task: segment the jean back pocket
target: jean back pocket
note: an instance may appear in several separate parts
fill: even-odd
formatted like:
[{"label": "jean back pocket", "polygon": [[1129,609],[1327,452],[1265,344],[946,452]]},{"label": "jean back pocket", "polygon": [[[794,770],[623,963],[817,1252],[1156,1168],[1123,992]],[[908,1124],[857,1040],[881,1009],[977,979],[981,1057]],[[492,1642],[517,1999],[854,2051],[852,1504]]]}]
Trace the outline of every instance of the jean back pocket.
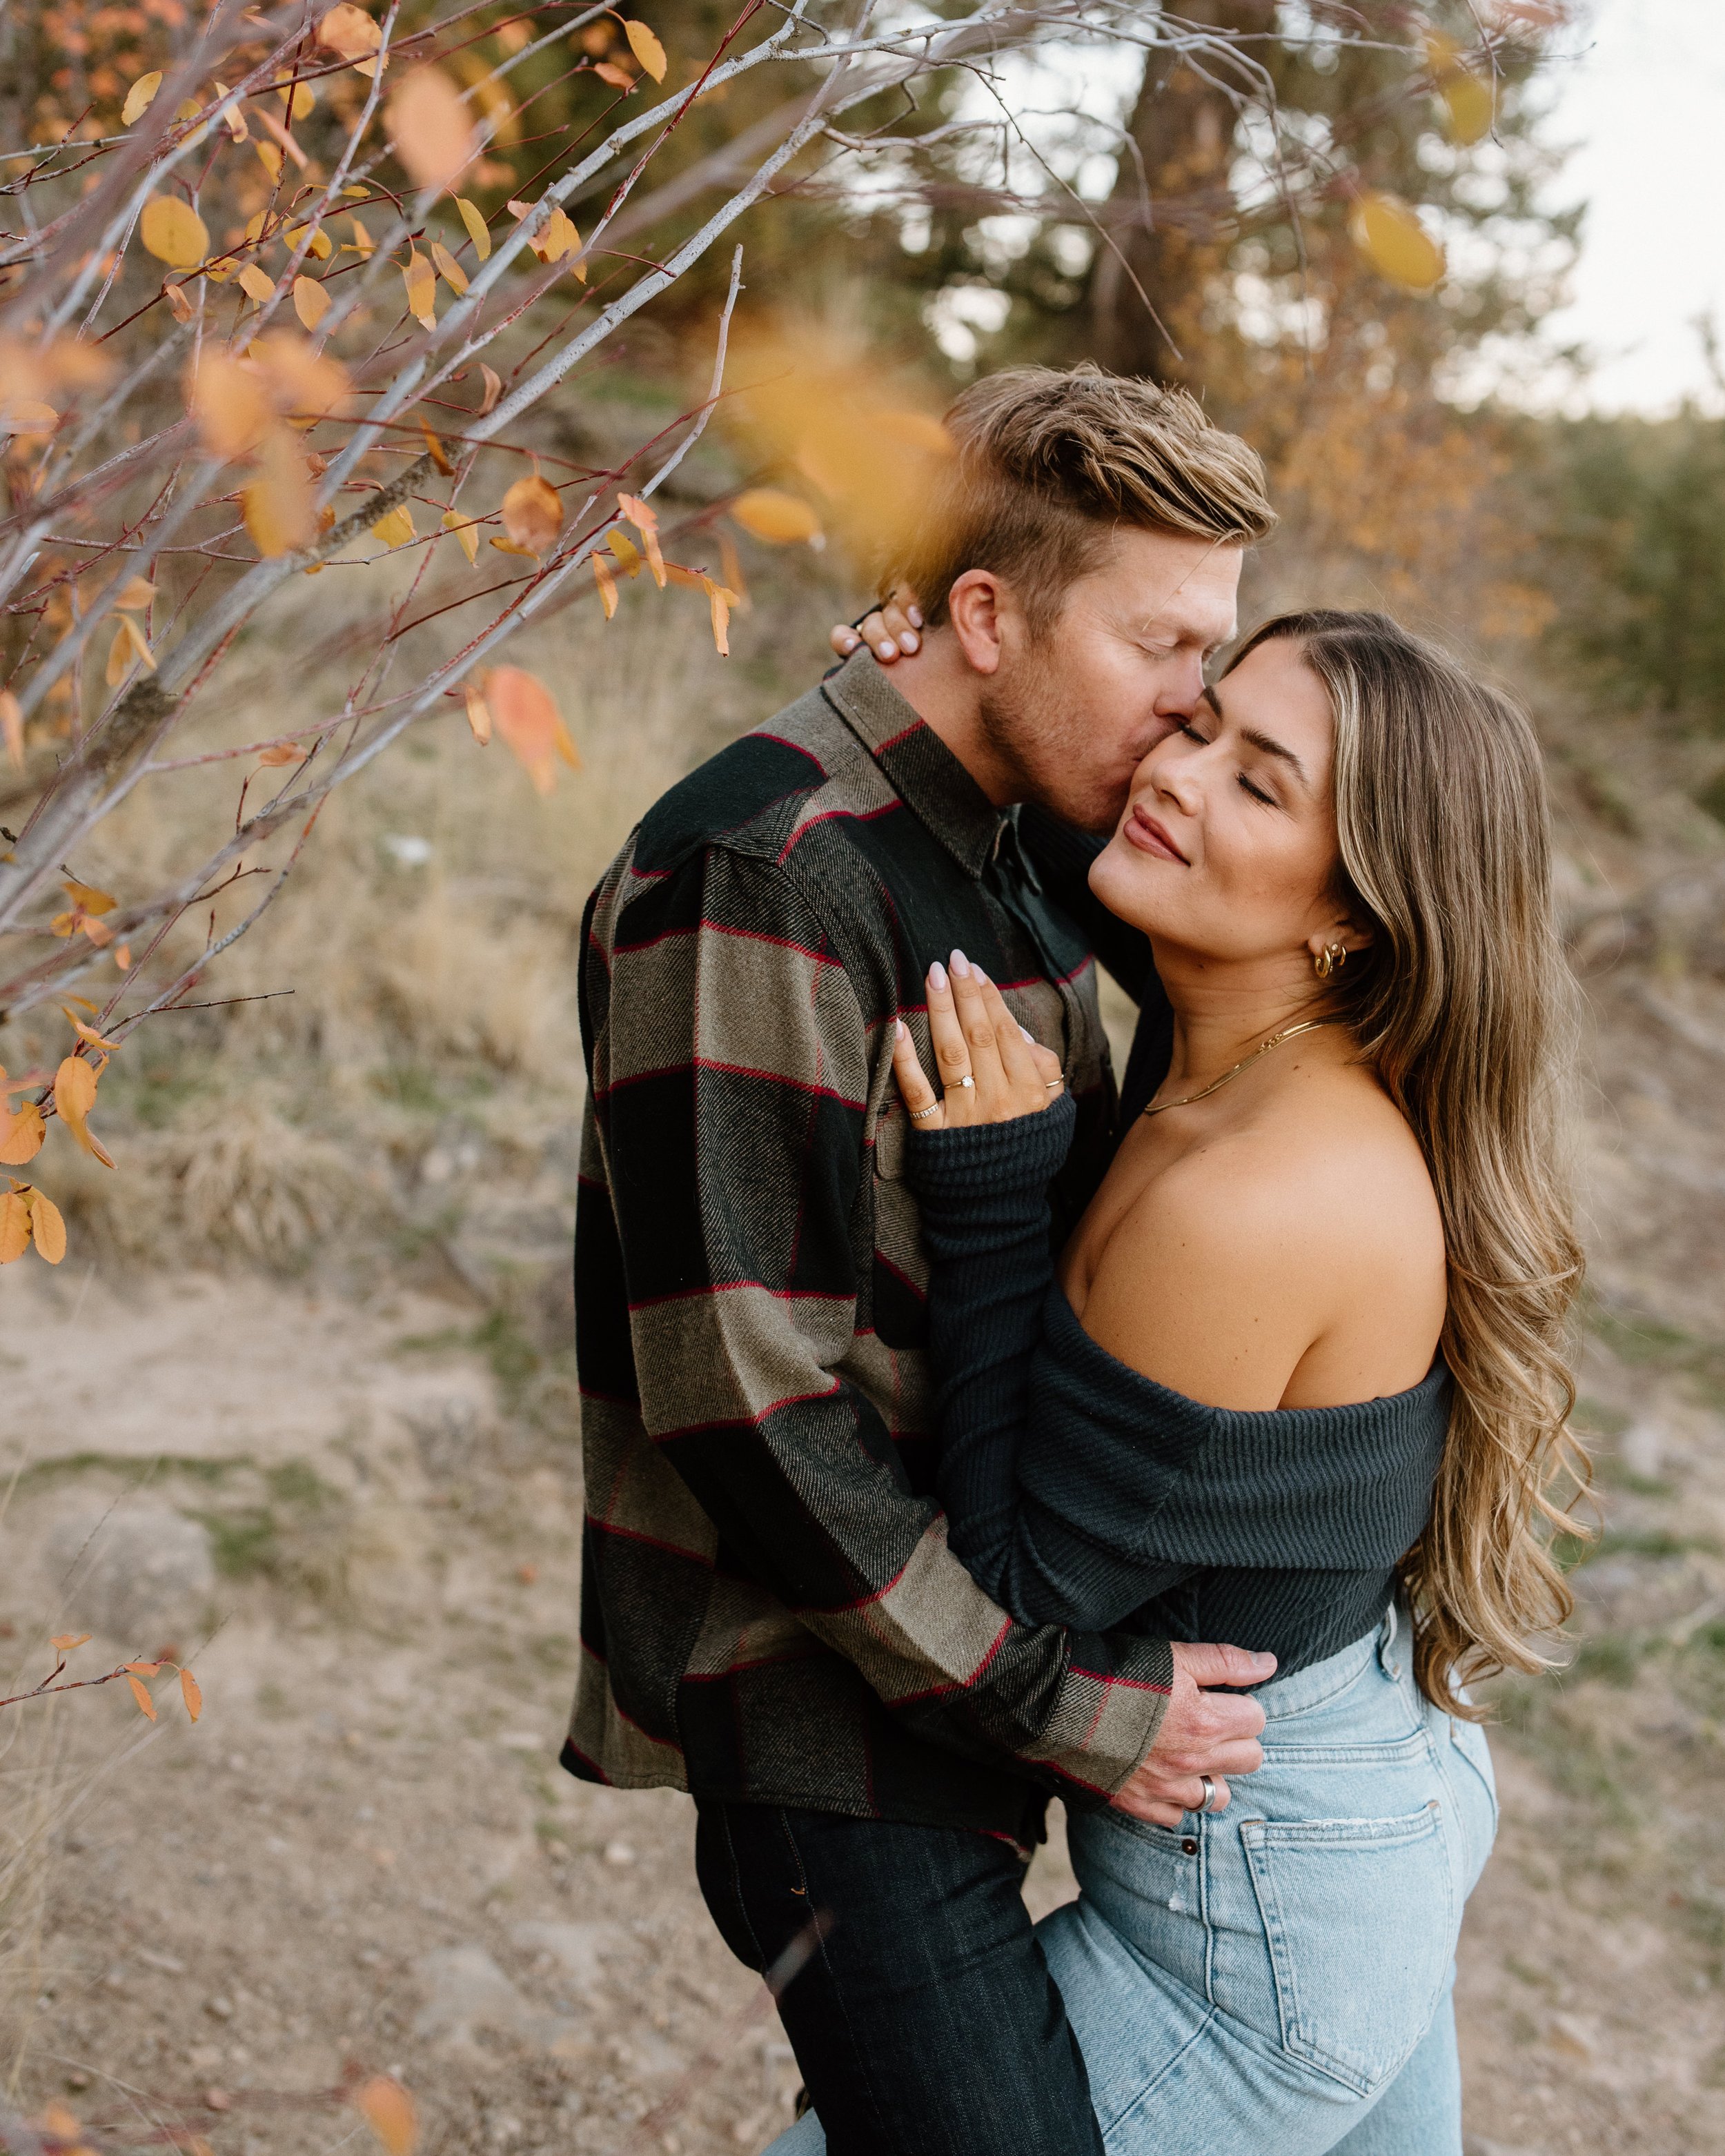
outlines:
[{"label": "jean back pocket", "polygon": [[1410,1815],[1388,1819],[1276,1822],[1243,1819],[1239,1830],[1270,1952],[1283,2049],[1363,2095],[1385,2086],[1424,2035],[1438,2003],[1453,1953],[1456,1917],[1451,1866],[1435,1799]]}]

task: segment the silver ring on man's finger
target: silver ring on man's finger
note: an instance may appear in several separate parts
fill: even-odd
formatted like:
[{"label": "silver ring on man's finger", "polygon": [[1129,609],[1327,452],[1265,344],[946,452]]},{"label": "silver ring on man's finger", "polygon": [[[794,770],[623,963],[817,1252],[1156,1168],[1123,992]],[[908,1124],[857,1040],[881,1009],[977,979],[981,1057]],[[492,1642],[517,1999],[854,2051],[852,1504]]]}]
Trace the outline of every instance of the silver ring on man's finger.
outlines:
[{"label": "silver ring on man's finger", "polygon": [[1214,1779],[1207,1774],[1201,1774],[1199,1778],[1201,1784],[1202,1793],[1201,1801],[1195,1810],[1201,1814],[1211,1811],[1214,1807],[1214,1801],[1216,1792]]}]

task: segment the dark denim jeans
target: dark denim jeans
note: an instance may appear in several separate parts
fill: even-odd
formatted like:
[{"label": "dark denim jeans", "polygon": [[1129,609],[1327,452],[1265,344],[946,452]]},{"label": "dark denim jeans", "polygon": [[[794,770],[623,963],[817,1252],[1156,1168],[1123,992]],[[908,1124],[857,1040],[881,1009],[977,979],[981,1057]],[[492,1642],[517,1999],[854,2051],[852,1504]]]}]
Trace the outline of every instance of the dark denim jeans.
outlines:
[{"label": "dark denim jeans", "polygon": [[821,1940],[781,1994],[779,2011],[834,2156],[1102,2156],[1085,2065],[1020,1897],[1024,1866],[1009,1845],[982,1834],[780,1808],[701,1802],[696,1856],[701,1892],[728,1947],[748,1966],[764,1972],[820,1916]]}]

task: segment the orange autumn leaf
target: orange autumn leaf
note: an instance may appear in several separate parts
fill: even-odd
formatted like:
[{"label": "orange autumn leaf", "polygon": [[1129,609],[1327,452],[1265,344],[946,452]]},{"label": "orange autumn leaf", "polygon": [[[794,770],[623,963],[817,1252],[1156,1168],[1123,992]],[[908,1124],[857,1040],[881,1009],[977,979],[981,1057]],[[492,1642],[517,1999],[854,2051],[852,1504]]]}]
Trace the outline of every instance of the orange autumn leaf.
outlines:
[{"label": "orange autumn leaf", "polygon": [[454,470],[442,441],[422,415],[418,423],[426,449],[439,472],[446,476],[453,476]]},{"label": "orange autumn leaf", "polygon": [[45,1139],[45,1122],[41,1111],[34,1102],[27,1102],[10,1112],[0,1103],[0,1165],[14,1166],[26,1164],[40,1149]]},{"label": "orange autumn leaf", "polygon": [[203,261],[210,252],[208,228],[196,210],[179,197],[164,194],[153,197],[145,206],[139,220],[138,234],[146,251],[173,269],[192,269]]},{"label": "orange autumn leaf", "polygon": [[57,1207],[39,1191],[33,1192],[30,1204],[31,1228],[38,1255],[48,1264],[58,1265],[66,1254],[67,1239],[64,1219]]},{"label": "orange autumn leaf", "polygon": [[496,732],[526,768],[536,792],[546,795],[555,787],[558,759],[578,769],[579,757],[551,694],[535,675],[513,665],[491,669],[482,686]]},{"label": "orange autumn leaf", "polygon": [[157,665],[145,635],[129,615],[120,615],[115,635],[110,645],[105,669],[105,684],[111,688],[119,685],[135,664],[141,664],[149,672],[155,672]]},{"label": "orange autumn leaf", "polygon": [[100,915],[114,910],[118,902],[115,896],[99,887],[90,886],[74,878],[62,878],[63,886],[72,903],[88,912]]},{"label": "orange autumn leaf", "polygon": [[29,1207],[25,1199],[14,1191],[0,1197],[0,1265],[12,1262],[23,1255],[30,1242]]},{"label": "orange autumn leaf", "polygon": [[275,297],[275,289],[274,280],[255,264],[246,264],[238,272],[237,281],[243,290],[258,304],[262,305]]},{"label": "orange autumn leaf", "polygon": [[465,271],[441,242],[434,240],[431,244],[429,252],[435,269],[458,296],[465,295],[469,288],[469,280]]},{"label": "orange autumn leaf", "polygon": [[704,575],[699,580],[709,599],[711,630],[717,654],[722,657],[729,657],[728,626],[731,609],[738,597],[733,590]]},{"label": "orange autumn leaf", "polygon": [[149,1692],[141,1679],[134,1675],[128,1675],[127,1681],[140,1711],[153,1722],[157,1718],[157,1711]]},{"label": "orange autumn leaf", "polygon": [[659,588],[665,589],[667,579],[658,536],[658,521],[656,512],[638,496],[619,493],[619,506],[639,532],[649,567]]},{"label": "orange autumn leaf", "polygon": [[259,376],[218,349],[206,349],[198,364],[191,386],[191,410],[206,447],[220,458],[234,458],[249,454],[259,443],[271,421],[270,399]]},{"label": "orange autumn leaf", "polygon": [[87,1118],[96,1101],[98,1071],[90,1063],[76,1055],[64,1058],[57,1070],[54,1085],[54,1099],[59,1117],[81,1148],[110,1168],[114,1164],[110,1156],[87,1129]]},{"label": "orange autumn leaf", "polygon": [[115,597],[113,603],[116,608],[124,611],[147,611],[156,594],[157,587],[142,575],[133,575]]},{"label": "orange autumn leaf", "polygon": [[190,1721],[196,1722],[201,1712],[202,1704],[201,1691],[191,1671],[182,1668],[179,1673],[179,1681],[182,1697]]},{"label": "orange autumn leaf", "polygon": [[491,251],[490,235],[484,216],[472,202],[464,198],[455,198],[455,206],[479,259],[482,261],[489,258]]},{"label": "orange autumn leaf", "polygon": [[731,505],[730,514],[751,536],[771,544],[783,545],[807,542],[820,536],[820,521],[811,506],[798,498],[776,489],[757,488],[744,490]]},{"label": "orange autumn leaf", "polygon": [[144,1676],[153,1676],[158,1674],[162,1666],[159,1661],[149,1661],[139,1660],[121,1666],[131,1673]]},{"label": "orange autumn leaf", "polygon": [[307,331],[316,331],[332,305],[330,296],[319,280],[303,275],[295,278],[292,288],[292,299],[297,317]]},{"label": "orange autumn leaf", "polygon": [[424,66],[405,78],[391,98],[387,110],[387,129],[398,158],[418,188],[443,189],[450,186],[472,162],[480,147],[474,121],[463,98],[448,76],[436,66]]},{"label": "orange autumn leaf", "polygon": [[317,531],[314,493],[304,455],[291,433],[277,425],[265,439],[259,476],[242,490],[243,513],[246,528],[260,555],[270,559],[310,543]]},{"label": "orange autumn leaf", "polygon": [[555,488],[536,474],[516,480],[506,492],[500,508],[505,531],[511,542],[538,556],[548,551],[554,543],[564,521],[563,506]]},{"label": "orange autumn leaf", "polygon": [[631,541],[621,531],[614,531],[608,535],[607,545],[624,575],[632,579],[638,575],[643,565],[642,555]]},{"label": "orange autumn leaf", "polygon": [[317,43],[356,66],[369,62],[363,70],[370,73],[376,64],[368,58],[378,51],[382,42],[380,27],[361,8],[343,0],[327,11],[319,20]]},{"label": "orange autumn leaf", "polygon": [[605,618],[608,621],[614,616],[619,601],[614,577],[596,552],[590,558],[593,574],[598,592]]},{"label": "orange autumn leaf", "polygon": [[25,761],[23,721],[22,708],[15,694],[10,690],[0,690],[0,731],[3,735],[8,758],[15,768],[23,768]]},{"label": "orange autumn leaf", "polygon": [[434,326],[435,273],[430,263],[411,246],[408,260],[402,270],[408,312],[428,330]]},{"label": "orange autumn leaf", "polygon": [[194,311],[192,301],[182,286],[164,280],[162,288],[162,295],[177,323],[183,326],[192,320]]},{"label": "orange autumn leaf", "polygon": [[475,741],[482,747],[489,744],[493,731],[493,717],[481,688],[476,681],[470,680],[464,685],[466,715]]},{"label": "orange autumn leaf", "polygon": [[280,767],[298,763],[302,760],[305,752],[295,743],[280,743],[262,751],[259,757],[259,767]]},{"label": "orange autumn leaf", "polygon": [[376,2076],[355,2092],[352,2100],[388,2156],[412,2156],[418,2136],[416,2107],[410,2095],[393,2076]]},{"label": "orange autumn leaf", "polygon": [[89,1641],[93,1635],[89,1633],[76,1635],[68,1633],[54,1635],[51,1639],[49,1644],[57,1652],[68,1652]]},{"label": "orange autumn leaf", "polygon": [[593,72],[603,80],[620,90],[626,91],[633,88],[634,80],[626,69],[609,61],[600,60],[593,63]]},{"label": "orange autumn leaf", "polygon": [[495,407],[501,393],[502,384],[501,377],[488,365],[482,362],[480,369],[485,393],[479,412],[480,416],[485,416]]},{"label": "orange autumn leaf", "polygon": [[623,25],[630,49],[637,62],[655,82],[662,81],[666,72],[667,60],[664,47],[658,37],[644,22],[625,19]]}]

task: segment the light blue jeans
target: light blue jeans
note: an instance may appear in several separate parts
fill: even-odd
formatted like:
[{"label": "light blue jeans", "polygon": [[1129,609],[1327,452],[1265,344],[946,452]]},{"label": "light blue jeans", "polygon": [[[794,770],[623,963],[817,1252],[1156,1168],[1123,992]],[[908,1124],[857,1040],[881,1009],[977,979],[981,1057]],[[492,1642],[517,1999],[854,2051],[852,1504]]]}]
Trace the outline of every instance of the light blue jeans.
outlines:
[{"label": "light blue jeans", "polygon": [[[1036,1928],[1082,2048],[1108,2156],[1461,2156],[1461,2090],[1450,1991],[1462,1906],[1483,1867],[1495,1831],[1497,1804],[1484,1734],[1432,1707],[1413,1684],[1404,1620],[1391,1611],[1379,1631],[1324,1662],[1265,1686],[1256,1694],[1268,1717],[1260,1772],[1234,1784],[1229,1810],[1160,1830],[1111,1810],[1070,1816],[1068,1841],[1081,1894]],[[769,2156],[819,2156],[824,2140],[812,2114],[774,2142]]]}]

